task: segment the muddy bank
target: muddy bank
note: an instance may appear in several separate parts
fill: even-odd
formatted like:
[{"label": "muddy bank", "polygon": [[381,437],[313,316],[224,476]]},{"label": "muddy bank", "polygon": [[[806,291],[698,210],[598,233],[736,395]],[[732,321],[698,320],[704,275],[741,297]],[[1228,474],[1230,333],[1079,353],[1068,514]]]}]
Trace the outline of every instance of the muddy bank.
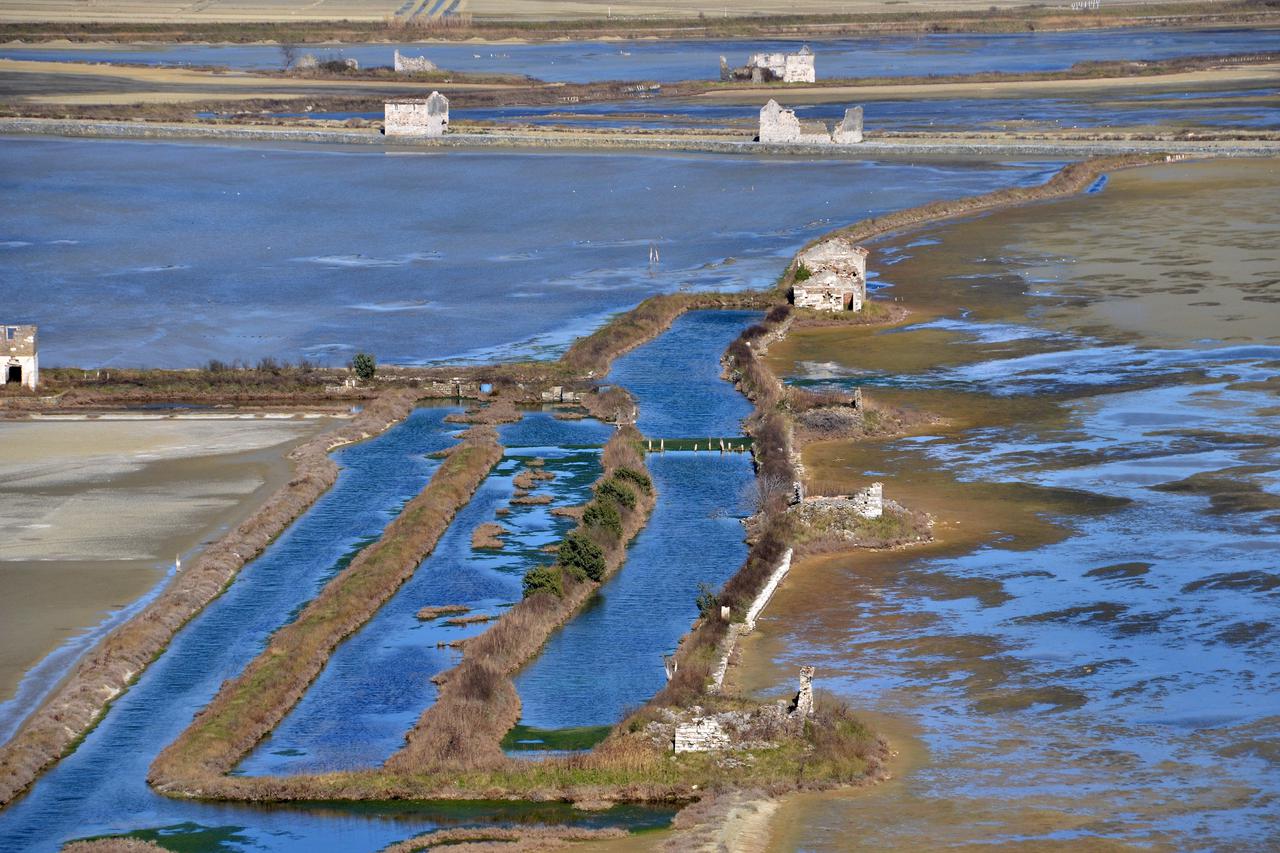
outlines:
[{"label": "muddy bank", "polygon": [[381,432],[407,415],[416,399],[410,391],[389,392],[365,408],[357,418],[307,442],[289,454],[295,475],[253,514],[216,543],[207,548],[142,612],[114,631],[80,661],[67,678],[0,751],[0,804],[8,803],[92,727],[107,706],[164,648],[172,636],[224,588],[247,562],[257,555],[336,480],[338,469],[327,453],[336,448]]}]

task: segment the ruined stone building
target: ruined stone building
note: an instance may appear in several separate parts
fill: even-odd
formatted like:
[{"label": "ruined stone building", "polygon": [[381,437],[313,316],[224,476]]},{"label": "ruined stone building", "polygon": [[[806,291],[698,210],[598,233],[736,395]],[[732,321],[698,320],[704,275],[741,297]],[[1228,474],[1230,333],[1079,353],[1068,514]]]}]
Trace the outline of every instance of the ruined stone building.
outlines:
[{"label": "ruined stone building", "polygon": [[836,312],[861,310],[866,298],[866,267],[868,250],[855,244],[847,237],[837,235],[821,242],[798,255],[797,274],[792,290],[792,301],[796,307]]},{"label": "ruined stone building", "polygon": [[37,340],[37,327],[33,325],[0,325],[0,385],[19,384],[35,390],[39,380]]},{"label": "ruined stone building", "polygon": [[397,48],[394,53],[394,72],[402,74],[408,74],[437,71],[439,67],[424,56],[412,57],[402,55]]},{"label": "ruined stone building", "polygon": [[408,98],[385,102],[384,110],[384,133],[388,136],[408,136],[439,137],[448,131],[449,111],[449,99],[434,90],[428,98]]},{"label": "ruined stone building", "polygon": [[720,58],[721,67],[720,76],[722,81],[747,80],[755,83],[772,82],[783,82],[787,83],[804,82],[812,83],[816,81],[815,56],[809,46],[805,45],[795,54],[775,53],[757,53],[750,56],[746,65],[738,68],[730,68],[725,57]]},{"label": "ruined stone building", "polygon": [[806,128],[792,110],[783,107],[771,98],[760,111],[758,141],[762,143],[780,144],[797,143],[827,145],[859,143],[863,141],[863,110],[861,106],[848,108],[842,121],[832,127],[814,121]]}]

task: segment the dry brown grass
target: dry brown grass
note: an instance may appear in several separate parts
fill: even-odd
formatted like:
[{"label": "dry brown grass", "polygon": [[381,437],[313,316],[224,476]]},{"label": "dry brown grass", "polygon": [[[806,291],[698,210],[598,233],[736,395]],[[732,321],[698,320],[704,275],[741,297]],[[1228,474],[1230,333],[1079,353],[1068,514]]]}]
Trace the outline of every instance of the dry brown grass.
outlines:
[{"label": "dry brown grass", "polygon": [[473,530],[471,538],[471,548],[476,549],[500,549],[504,547],[502,536],[509,533],[509,530],[496,523],[488,522],[478,526]]},{"label": "dry brown grass", "polygon": [[454,853],[469,853],[481,851],[504,851],[508,853],[540,853],[544,851],[557,850],[576,843],[626,837],[627,832],[619,828],[594,829],[562,826],[530,826],[512,828],[502,827],[438,830],[426,833],[385,848],[381,853],[412,853],[444,849]]},{"label": "dry brown grass", "polygon": [[132,838],[104,838],[72,842],[62,847],[62,853],[152,853],[165,850],[153,841]]}]

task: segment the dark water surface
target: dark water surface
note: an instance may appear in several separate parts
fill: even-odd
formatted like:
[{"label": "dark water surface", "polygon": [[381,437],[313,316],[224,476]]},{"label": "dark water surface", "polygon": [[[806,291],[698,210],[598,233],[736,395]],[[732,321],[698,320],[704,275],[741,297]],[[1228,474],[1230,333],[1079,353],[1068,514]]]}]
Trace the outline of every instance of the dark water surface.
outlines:
[{"label": "dark water surface", "polygon": [[[1155,59],[1194,54],[1218,54],[1273,50],[1280,46],[1280,33],[1274,30],[1216,29],[1208,30],[1113,30],[1004,34],[940,34],[815,40],[807,43],[816,51],[818,78],[856,77],[1060,70],[1082,60]],[[738,66],[754,51],[795,51],[800,42],[769,40],[731,41],[558,42],[543,44],[360,44],[307,48],[321,58],[356,58],[363,67],[391,65],[395,48],[410,56],[425,55],[449,71],[516,74],[552,81],[651,80],[662,82],[717,78],[721,54]],[[210,65],[244,69],[280,69],[282,61],[280,49],[269,45],[172,45],[96,46],[85,48],[0,45],[0,57],[33,60],[137,63],[152,65]]]},{"label": "dark water surface", "polygon": [[[557,353],[573,338],[653,293],[689,289],[736,289],[771,285],[795,249],[836,225],[904,206],[1045,179],[1051,165],[912,164],[698,156],[418,153],[140,142],[0,139],[0,185],[6,197],[24,200],[0,209],[0,286],[6,294],[6,318],[39,324],[44,365],[199,367],[212,358],[253,361],[266,356],[341,365],[362,348],[391,364],[445,359],[492,360]],[[649,266],[650,244],[660,247],[661,263]]]}]

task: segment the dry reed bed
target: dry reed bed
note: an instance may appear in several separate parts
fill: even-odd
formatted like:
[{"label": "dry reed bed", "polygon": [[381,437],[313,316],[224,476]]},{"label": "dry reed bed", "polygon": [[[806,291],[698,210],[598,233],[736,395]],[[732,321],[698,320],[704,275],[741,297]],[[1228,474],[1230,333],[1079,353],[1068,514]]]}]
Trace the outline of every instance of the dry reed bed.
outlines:
[{"label": "dry reed bed", "polygon": [[38,774],[74,746],[78,739],[90,730],[109,704],[158,656],[181,627],[223,591],[245,564],[255,557],[336,482],[338,466],[327,454],[334,448],[378,434],[409,415],[416,397],[404,389],[383,393],[352,420],[306,442],[290,453],[295,475],[246,520],[200,554],[142,612],[113,631],[81,659],[69,675],[0,750],[0,806],[6,804],[32,783]]},{"label": "dry reed bed", "polygon": [[361,627],[411,575],[436,544],[459,509],[465,505],[503,453],[492,428],[482,427],[469,430],[444,460],[422,492],[410,501],[375,543],[367,547],[306,606],[295,621],[277,631],[264,650],[237,678],[227,683],[185,731],[156,758],[148,779],[158,789],[199,790],[206,779],[227,773],[254,745],[280,722],[322,670],[337,645]]},{"label": "dry reed bed", "polygon": [[498,850],[514,853],[540,853],[544,851],[557,850],[578,842],[623,838],[627,836],[627,832],[618,828],[597,829],[562,826],[525,826],[516,828],[495,827],[435,830],[386,847],[380,853],[413,853],[441,849],[463,853]]}]

